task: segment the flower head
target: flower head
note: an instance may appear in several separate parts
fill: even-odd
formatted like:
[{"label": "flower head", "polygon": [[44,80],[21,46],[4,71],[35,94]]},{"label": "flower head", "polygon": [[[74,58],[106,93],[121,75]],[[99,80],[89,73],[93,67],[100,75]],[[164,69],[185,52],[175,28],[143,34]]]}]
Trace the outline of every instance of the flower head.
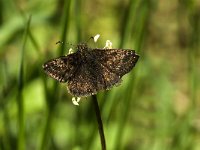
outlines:
[{"label": "flower head", "polygon": [[98,42],[97,41],[100,36],[100,34],[96,34],[98,35],[95,35],[93,39],[94,39],[94,42]]},{"label": "flower head", "polygon": [[109,39],[108,41],[107,39],[106,44],[104,48],[105,49],[112,49],[112,43]]},{"label": "flower head", "polygon": [[73,97],[72,99],[72,103],[77,106],[78,106],[81,99],[80,97]]}]

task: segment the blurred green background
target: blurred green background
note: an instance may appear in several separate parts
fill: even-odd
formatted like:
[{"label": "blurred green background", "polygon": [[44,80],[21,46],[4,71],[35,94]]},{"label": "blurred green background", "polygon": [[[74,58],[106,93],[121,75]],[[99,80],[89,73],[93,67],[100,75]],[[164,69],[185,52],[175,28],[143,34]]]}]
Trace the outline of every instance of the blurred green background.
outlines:
[{"label": "blurred green background", "polygon": [[[100,33],[100,38],[97,44],[90,41],[88,46],[95,47],[104,47],[107,39],[111,40],[114,48],[124,48],[135,49],[140,58],[135,68],[128,74],[123,77],[122,85],[113,88],[109,91],[101,91],[97,96],[100,107],[108,150],[200,150],[200,144],[200,0],[106,0],[73,0],[28,0],[0,0],[0,106],[0,149],[11,150],[15,149],[24,150],[53,149],[64,150],[68,149],[79,150],[92,150],[101,149],[96,120],[90,97],[83,99],[78,107],[72,104],[72,96],[67,93],[66,84],[60,84],[45,75],[41,65],[48,60],[68,53],[70,46],[67,42],[75,45],[81,42],[86,42],[90,37]],[[60,40],[67,44],[54,44]]]}]

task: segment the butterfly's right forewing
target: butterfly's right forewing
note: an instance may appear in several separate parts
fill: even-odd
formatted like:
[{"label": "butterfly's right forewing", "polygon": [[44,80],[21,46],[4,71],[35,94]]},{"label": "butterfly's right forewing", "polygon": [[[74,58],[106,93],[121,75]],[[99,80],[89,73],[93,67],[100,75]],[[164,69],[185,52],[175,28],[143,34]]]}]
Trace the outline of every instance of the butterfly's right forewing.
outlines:
[{"label": "butterfly's right forewing", "polygon": [[[92,52],[97,62],[98,61],[100,63],[113,73],[120,76],[121,77],[130,71],[135,65],[139,57],[135,52],[134,50],[124,49],[94,49]],[[102,57],[99,57],[100,56]]]},{"label": "butterfly's right forewing", "polygon": [[74,75],[73,74],[76,70],[78,65],[78,61],[73,61],[77,59],[78,55],[71,54],[67,56],[62,56],[58,58],[50,60],[43,65],[43,68],[46,73],[47,74],[51,77],[59,81],[60,82],[66,82],[70,76]]}]

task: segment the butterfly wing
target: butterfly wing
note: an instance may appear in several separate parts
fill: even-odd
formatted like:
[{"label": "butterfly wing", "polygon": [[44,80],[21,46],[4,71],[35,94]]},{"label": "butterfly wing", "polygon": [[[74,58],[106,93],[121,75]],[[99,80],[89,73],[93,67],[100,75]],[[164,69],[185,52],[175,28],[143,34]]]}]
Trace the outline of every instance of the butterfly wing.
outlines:
[{"label": "butterfly wing", "polygon": [[43,66],[44,71],[51,77],[59,81],[60,82],[64,82],[68,81],[68,91],[73,95],[78,97],[91,95],[96,94],[99,90],[103,90],[108,89],[115,85],[119,84],[122,76],[130,71],[135,65],[139,57],[133,50],[113,49],[95,49],[90,51],[84,51],[71,54],[67,56],[63,56],[46,62]]},{"label": "butterfly wing", "polygon": [[96,61],[93,56],[88,54],[86,60],[80,65],[78,70],[75,72],[73,76],[69,78],[68,83],[68,91],[73,95],[79,97],[83,96],[87,96],[95,94],[100,90],[103,90],[111,88],[114,85],[120,82],[121,81],[119,77],[114,73],[111,72],[105,67],[101,64]]},{"label": "butterfly wing", "polygon": [[70,76],[74,75],[73,74],[76,70],[78,65],[78,61],[74,61],[74,60],[78,60],[78,55],[70,54],[71,55],[63,56],[62,56],[58,58],[50,60],[45,63],[44,62],[43,68],[46,73],[47,74],[51,77],[59,81],[60,82],[66,82]]},{"label": "butterfly wing", "polygon": [[139,56],[139,55],[136,54],[134,50],[124,49],[94,49],[94,50],[90,52],[93,53],[94,56],[96,60],[97,61],[107,68],[110,72],[114,73],[119,76],[121,77],[130,71],[135,65],[138,60]]},{"label": "butterfly wing", "polygon": [[86,65],[84,64],[82,64],[72,77],[69,78],[68,83],[68,89],[69,93],[70,93],[74,96],[80,97],[83,96],[88,96],[93,94],[91,93],[95,93],[97,92],[95,86],[95,82],[94,84],[95,79],[94,76],[92,76],[88,70]]}]

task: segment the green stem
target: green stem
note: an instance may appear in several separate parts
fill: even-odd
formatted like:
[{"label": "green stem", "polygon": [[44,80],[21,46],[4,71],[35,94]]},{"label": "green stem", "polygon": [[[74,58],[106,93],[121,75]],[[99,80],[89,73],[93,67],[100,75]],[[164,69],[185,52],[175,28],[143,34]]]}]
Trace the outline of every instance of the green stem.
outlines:
[{"label": "green stem", "polygon": [[44,132],[43,131],[42,141],[41,145],[40,150],[43,150],[47,148],[49,136],[50,136],[49,133],[51,123],[53,115],[52,111],[50,111],[52,110],[48,111],[47,118],[45,125]]},{"label": "green stem", "polygon": [[18,87],[17,101],[18,113],[18,141],[17,146],[18,150],[22,150],[25,149],[25,145],[24,128],[24,102],[22,94],[23,93],[24,81],[23,83],[24,73],[23,75],[24,69],[23,67],[24,63],[24,52],[27,39],[28,35],[28,32],[31,20],[31,16],[30,16],[27,23],[24,36],[23,43],[21,51],[21,55],[20,64],[19,72]]},{"label": "green stem", "polygon": [[99,132],[101,142],[102,150],[106,150],[106,143],[104,133],[103,125],[100,113],[100,109],[99,108],[97,99],[96,95],[93,95],[92,98],[93,103],[94,107],[97,120]]}]

